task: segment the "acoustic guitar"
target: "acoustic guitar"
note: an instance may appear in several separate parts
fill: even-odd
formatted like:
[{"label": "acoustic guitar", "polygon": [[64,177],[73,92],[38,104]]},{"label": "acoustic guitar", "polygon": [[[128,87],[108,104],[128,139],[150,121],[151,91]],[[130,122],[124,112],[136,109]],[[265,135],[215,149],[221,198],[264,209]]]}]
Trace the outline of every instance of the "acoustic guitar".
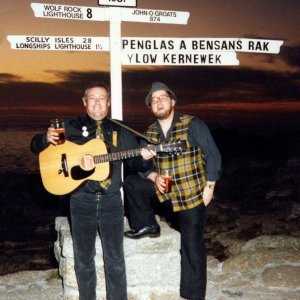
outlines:
[{"label": "acoustic guitar", "polygon": [[[64,144],[54,146],[52,144],[39,154],[39,163],[42,180],[44,186],[47,191],[55,195],[62,195],[67,194],[73,191],[77,188],[84,182],[88,180],[102,181],[108,178],[110,171],[110,162],[135,157],[140,155],[142,149],[139,148],[117,152],[108,153],[105,143],[99,139],[94,139],[82,145],[78,145],[66,140]],[[156,152],[179,153],[186,149],[186,141],[179,140],[161,144],[159,145],[148,145],[148,147]],[[93,168],[87,168],[84,162],[88,159],[93,159]]]}]

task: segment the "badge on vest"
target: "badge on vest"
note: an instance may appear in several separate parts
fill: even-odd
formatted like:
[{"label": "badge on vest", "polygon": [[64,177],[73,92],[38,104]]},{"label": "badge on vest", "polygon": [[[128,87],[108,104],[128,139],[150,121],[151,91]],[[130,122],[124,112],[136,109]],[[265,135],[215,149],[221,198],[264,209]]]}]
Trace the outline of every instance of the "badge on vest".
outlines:
[{"label": "badge on vest", "polygon": [[89,131],[88,133],[87,128],[88,127],[84,126],[82,128],[82,134],[84,137],[88,137],[89,135]]},{"label": "badge on vest", "polygon": [[117,145],[117,131],[113,131],[112,139],[112,143],[115,148]]}]

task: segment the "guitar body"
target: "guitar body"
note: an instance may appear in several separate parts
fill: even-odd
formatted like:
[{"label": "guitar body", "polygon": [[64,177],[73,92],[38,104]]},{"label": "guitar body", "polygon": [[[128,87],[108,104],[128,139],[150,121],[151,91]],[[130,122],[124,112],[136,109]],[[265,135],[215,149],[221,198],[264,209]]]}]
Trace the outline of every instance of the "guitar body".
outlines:
[{"label": "guitar body", "polygon": [[87,180],[103,181],[109,176],[110,170],[110,165],[108,161],[94,166],[96,167],[90,170],[85,170],[82,166],[82,161],[84,156],[91,156],[93,157],[97,155],[107,154],[107,149],[105,143],[99,139],[94,139],[82,145],[78,145],[69,141],[65,141],[65,143],[60,145],[51,145],[39,154],[39,158],[40,170],[43,184],[47,191],[56,195],[62,195],[70,193]]},{"label": "guitar body", "polygon": [[[101,181],[107,179],[110,173],[110,161],[115,161],[135,157],[140,155],[141,149],[139,148],[126,150],[118,152],[108,153],[105,143],[99,139],[94,139],[82,145],[78,145],[69,141],[65,141],[65,143],[60,145],[51,145],[39,154],[39,159],[40,171],[44,187],[49,192],[56,195],[62,195],[70,193],[77,188],[84,182],[88,180]],[[180,153],[186,149],[186,141],[172,141],[158,145],[148,145],[151,150],[159,152],[176,153]]]}]

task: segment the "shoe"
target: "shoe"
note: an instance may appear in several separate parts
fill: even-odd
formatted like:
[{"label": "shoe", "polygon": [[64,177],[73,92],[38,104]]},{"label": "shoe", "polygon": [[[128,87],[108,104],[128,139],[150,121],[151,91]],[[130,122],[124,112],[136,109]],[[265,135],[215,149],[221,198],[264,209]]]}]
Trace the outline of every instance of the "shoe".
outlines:
[{"label": "shoe", "polygon": [[132,229],[128,231],[127,230],[124,234],[125,237],[133,239],[137,239],[145,237],[155,238],[160,236],[160,227],[156,225],[150,225],[152,226],[147,226],[140,228],[136,229]]}]

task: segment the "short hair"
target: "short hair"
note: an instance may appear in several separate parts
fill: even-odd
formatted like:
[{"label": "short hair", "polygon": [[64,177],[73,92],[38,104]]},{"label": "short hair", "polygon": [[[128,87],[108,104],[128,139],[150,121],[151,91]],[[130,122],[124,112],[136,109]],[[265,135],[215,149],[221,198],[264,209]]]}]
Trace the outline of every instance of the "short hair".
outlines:
[{"label": "short hair", "polygon": [[110,90],[107,84],[102,82],[96,82],[98,81],[94,82],[93,82],[88,85],[84,93],[84,97],[86,98],[87,96],[88,90],[94,88],[102,88],[106,90],[108,99],[110,99]]}]

